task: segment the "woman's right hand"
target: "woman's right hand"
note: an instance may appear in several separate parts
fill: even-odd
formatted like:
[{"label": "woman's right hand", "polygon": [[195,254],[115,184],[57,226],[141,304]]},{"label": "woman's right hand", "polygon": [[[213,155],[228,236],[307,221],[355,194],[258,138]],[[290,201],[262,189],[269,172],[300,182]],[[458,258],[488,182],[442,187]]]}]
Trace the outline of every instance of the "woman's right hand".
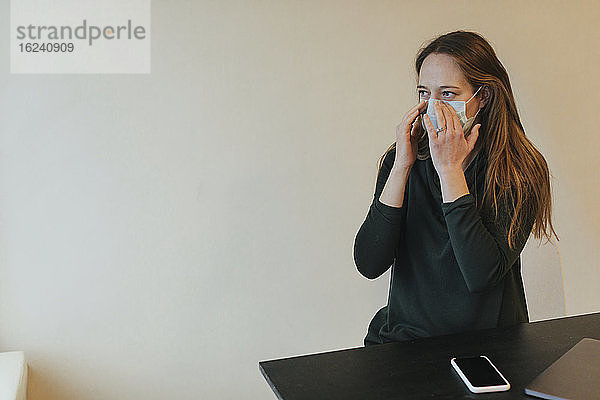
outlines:
[{"label": "woman's right hand", "polygon": [[396,150],[394,168],[405,169],[407,170],[411,168],[416,159],[418,138],[416,136],[416,124],[414,123],[419,114],[427,107],[427,101],[423,100],[405,114],[400,124],[396,128]]}]

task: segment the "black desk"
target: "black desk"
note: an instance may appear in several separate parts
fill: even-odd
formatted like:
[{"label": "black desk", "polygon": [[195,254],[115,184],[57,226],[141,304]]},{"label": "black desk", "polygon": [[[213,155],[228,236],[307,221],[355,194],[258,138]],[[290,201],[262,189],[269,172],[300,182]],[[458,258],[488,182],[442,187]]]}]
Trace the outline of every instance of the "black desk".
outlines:
[{"label": "black desk", "polygon": [[[447,399],[465,398],[472,399],[535,399],[524,394],[524,388],[529,382],[584,337],[600,339],[600,313],[518,325],[510,328],[493,329],[365,347],[259,362],[259,369],[279,399],[286,400],[313,400],[324,399],[363,400],[422,399],[426,398]],[[487,354],[511,384],[511,391],[500,393],[474,394],[469,391],[451,367],[450,357]]]}]

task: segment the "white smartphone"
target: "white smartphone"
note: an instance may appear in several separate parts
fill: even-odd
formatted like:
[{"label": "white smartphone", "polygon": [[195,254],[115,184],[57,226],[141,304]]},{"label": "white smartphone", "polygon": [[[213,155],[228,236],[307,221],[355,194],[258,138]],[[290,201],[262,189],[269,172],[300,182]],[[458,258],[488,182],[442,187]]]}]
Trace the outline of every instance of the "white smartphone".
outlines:
[{"label": "white smartphone", "polygon": [[482,355],[478,357],[460,357],[451,359],[451,364],[471,392],[476,393],[480,393],[506,391],[510,390],[510,384],[500,372],[486,356]]}]

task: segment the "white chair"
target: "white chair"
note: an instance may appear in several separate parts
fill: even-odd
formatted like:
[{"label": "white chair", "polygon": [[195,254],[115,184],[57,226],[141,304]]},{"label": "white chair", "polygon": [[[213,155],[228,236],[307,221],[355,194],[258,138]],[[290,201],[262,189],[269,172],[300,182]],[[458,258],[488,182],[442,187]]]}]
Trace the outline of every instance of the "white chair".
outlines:
[{"label": "white chair", "polygon": [[24,352],[20,351],[13,351],[0,353],[0,400],[26,400],[27,378],[27,366],[25,359]]},{"label": "white chair", "polygon": [[536,321],[566,316],[566,304],[562,263],[558,245],[552,242],[540,244],[539,240],[530,236],[521,254],[522,273],[530,321]]}]

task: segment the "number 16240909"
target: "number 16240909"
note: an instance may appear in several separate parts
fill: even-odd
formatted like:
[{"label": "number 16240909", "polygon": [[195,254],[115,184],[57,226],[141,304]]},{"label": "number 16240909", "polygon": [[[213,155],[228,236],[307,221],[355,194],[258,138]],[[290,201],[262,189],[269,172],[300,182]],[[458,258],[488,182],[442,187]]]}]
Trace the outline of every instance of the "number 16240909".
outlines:
[{"label": "number 16240909", "polygon": [[19,48],[21,52],[34,53],[52,53],[69,52],[69,53],[74,51],[74,43],[20,43]]}]

